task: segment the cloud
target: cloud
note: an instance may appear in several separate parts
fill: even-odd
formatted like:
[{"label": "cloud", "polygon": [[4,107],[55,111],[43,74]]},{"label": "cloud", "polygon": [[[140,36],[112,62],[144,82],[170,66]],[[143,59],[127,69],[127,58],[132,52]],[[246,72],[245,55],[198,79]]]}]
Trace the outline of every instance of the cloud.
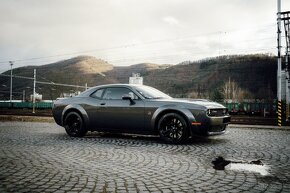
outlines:
[{"label": "cloud", "polygon": [[172,25],[178,25],[179,23],[179,21],[175,18],[171,16],[166,16],[168,17],[164,17],[163,20],[164,22],[169,24]]},{"label": "cloud", "polygon": [[[175,64],[187,60],[195,60],[199,52],[201,57],[208,57],[217,53],[224,53],[219,50],[226,50],[226,54],[234,54],[238,51],[249,51],[249,48],[258,50],[276,47],[276,1],[270,0],[161,0],[121,0],[88,0],[84,1],[74,0],[52,0],[48,1],[30,0],[21,1],[17,0],[0,1],[0,49],[0,72],[9,69],[9,63],[3,63],[3,61],[50,56],[61,56],[47,59],[15,62],[15,65],[40,65],[56,60],[66,59],[81,54],[88,54],[108,61],[115,65],[127,65],[147,61],[154,63],[168,63]],[[286,11],[290,6],[290,1],[283,1],[282,10]],[[97,50],[92,52],[83,52],[87,50]],[[141,60],[132,60],[139,57]],[[70,55],[65,53],[74,53]]]}]

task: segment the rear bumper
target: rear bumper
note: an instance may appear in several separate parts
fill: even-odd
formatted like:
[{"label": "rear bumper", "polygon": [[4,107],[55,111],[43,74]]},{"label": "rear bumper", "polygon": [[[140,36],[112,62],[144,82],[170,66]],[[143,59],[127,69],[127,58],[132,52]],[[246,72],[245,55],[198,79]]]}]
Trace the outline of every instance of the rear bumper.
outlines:
[{"label": "rear bumper", "polygon": [[58,125],[62,126],[62,111],[58,110],[60,109],[53,108],[52,112],[53,116],[53,117],[55,121]]}]

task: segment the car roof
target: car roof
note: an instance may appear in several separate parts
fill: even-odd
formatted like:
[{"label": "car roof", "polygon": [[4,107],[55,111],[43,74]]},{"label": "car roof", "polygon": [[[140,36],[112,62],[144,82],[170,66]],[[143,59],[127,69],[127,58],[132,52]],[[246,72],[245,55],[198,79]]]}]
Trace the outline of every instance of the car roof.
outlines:
[{"label": "car roof", "polygon": [[125,87],[123,86],[128,87],[135,87],[133,88],[140,87],[148,87],[146,85],[134,84],[106,84],[102,85],[99,85],[92,88],[110,87]]},{"label": "car roof", "polygon": [[79,97],[84,96],[86,96],[92,93],[92,90],[95,90],[100,88],[115,87],[129,87],[133,88],[140,87],[147,87],[146,85],[134,84],[103,84],[105,85],[100,85],[92,87],[87,90],[83,92],[79,95],[78,95]]}]

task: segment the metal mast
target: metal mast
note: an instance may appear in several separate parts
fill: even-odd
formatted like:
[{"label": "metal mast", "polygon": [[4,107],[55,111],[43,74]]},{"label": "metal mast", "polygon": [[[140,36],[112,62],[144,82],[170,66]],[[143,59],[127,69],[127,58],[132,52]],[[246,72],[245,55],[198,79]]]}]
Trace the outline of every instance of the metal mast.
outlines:
[{"label": "metal mast", "polygon": [[33,109],[32,113],[35,113],[35,97],[36,91],[35,93],[36,81],[36,69],[34,69],[34,76],[33,81],[34,79],[33,84]]},{"label": "metal mast", "polygon": [[10,103],[12,103],[12,94],[13,96],[12,91],[12,86],[13,88],[12,80],[13,80],[12,76],[12,72],[13,68],[12,69],[13,63],[14,62],[10,61],[9,62],[11,66],[10,77]]},{"label": "metal mast", "polygon": [[278,66],[277,73],[277,89],[278,107],[278,126],[281,126],[282,124],[282,105],[281,80],[281,0],[277,0],[277,47],[278,51],[277,56],[278,54],[277,59]]}]

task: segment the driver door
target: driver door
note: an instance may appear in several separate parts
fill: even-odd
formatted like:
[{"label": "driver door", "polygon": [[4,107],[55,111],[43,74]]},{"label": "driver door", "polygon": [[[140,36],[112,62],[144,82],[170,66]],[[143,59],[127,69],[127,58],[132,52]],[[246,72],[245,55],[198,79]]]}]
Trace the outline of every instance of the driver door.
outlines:
[{"label": "driver door", "polygon": [[[105,130],[111,130],[121,132],[142,132],[144,129],[144,102],[128,88],[122,87],[110,87],[105,89],[99,108],[98,119],[101,128]],[[123,99],[122,100],[123,96],[131,96],[132,100],[127,100]]]}]

